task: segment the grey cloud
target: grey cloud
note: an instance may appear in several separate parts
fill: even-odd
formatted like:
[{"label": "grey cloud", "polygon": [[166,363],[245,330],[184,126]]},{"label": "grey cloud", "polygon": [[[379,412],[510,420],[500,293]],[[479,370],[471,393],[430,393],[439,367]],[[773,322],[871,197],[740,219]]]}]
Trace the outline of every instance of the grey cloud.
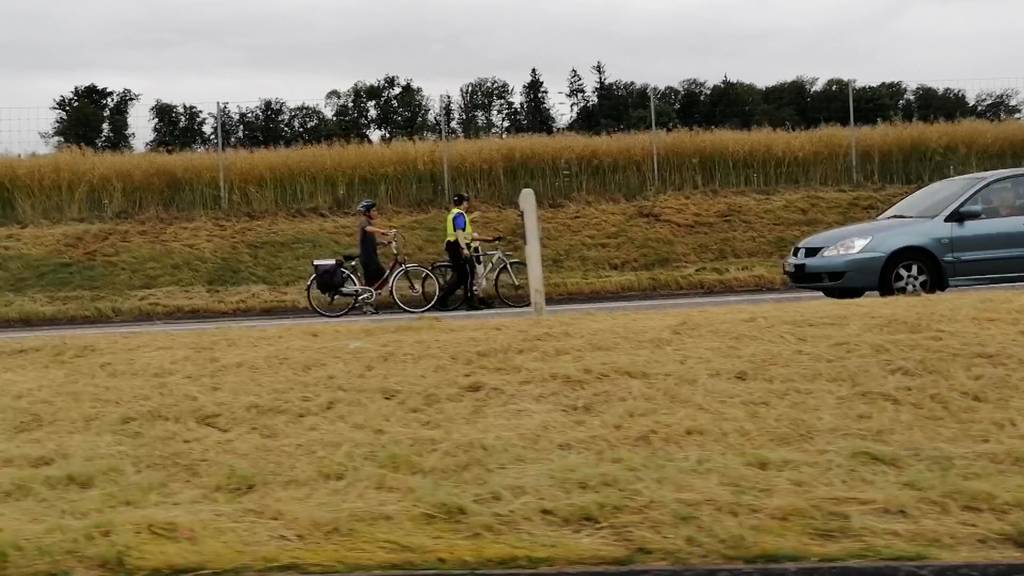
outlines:
[{"label": "grey cloud", "polygon": [[899,0],[635,0],[631,2],[596,0],[411,0],[171,1],[105,0],[93,1],[37,0],[31,3],[11,3],[3,9],[9,25],[0,39],[0,51],[11,56],[0,60],[0,106],[47,105],[56,94],[88,80],[133,88],[152,98],[198,101],[276,96],[291,98],[321,97],[325,91],[390,72],[413,78],[433,93],[456,90],[461,83],[479,75],[497,75],[519,84],[533,65],[539,67],[554,91],[561,89],[570,66],[586,70],[597,58],[606,61],[613,76],[666,84],[692,75],[714,80],[724,75],[764,83],[801,74],[853,76],[867,80],[989,77],[1014,75],[1024,43],[1018,31],[1024,4],[1010,0],[952,1]]}]

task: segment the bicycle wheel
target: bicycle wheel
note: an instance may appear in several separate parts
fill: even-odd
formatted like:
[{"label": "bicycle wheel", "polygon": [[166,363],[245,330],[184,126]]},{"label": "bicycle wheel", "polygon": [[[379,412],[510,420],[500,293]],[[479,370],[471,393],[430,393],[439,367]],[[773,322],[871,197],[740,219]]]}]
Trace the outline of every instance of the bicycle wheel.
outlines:
[{"label": "bicycle wheel", "polygon": [[439,294],[439,284],[436,277],[427,269],[418,265],[407,265],[398,271],[391,280],[390,291],[392,300],[405,311],[413,313],[421,313],[430,309],[435,303]]},{"label": "bicycle wheel", "polygon": [[[449,262],[439,262],[431,266],[430,271],[436,278],[439,286],[440,292],[444,291],[449,282],[457,282],[457,276],[453,267]],[[449,311],[457,309],[462,306],[465,299],[465,295],[463,290],[458,290],[450,298],[446,306],[442,306],[439,298],[434,307],[439,310],[445,311]]]},{"label": "bicycle wheel", "polygon": [[[341,268],[340,272],[344,277],[342,287],[335,291],[325,294],[316,289],[315,281],[316,275],[311,276],[306,287],[307,300],[311,308],[322,316],[333,318],[342,316],[349,312],[356,303],[356,295],[353,289],[359,285],[357,280],[353,274],[347,270]],[[341,294],[342,290],[353,291],[353,294]]]},{"label": "bicycle wheel", "polygon": [[495,277],[494,288],[497,295],[507,306],[519,308],[528,306],[530,302],[529,282],[526,263],[516,260],[512,260],[499,269]]}]

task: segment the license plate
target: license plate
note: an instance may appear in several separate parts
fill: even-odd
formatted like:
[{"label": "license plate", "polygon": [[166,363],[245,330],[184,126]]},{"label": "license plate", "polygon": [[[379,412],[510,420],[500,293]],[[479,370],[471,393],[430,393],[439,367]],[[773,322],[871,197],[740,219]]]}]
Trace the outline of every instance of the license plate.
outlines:
[{"label": "license plate", "polygon": [[795,271],[795,265],[792,263],[787,261],[783,263],[783,268],[785,273],[791,273]]}]

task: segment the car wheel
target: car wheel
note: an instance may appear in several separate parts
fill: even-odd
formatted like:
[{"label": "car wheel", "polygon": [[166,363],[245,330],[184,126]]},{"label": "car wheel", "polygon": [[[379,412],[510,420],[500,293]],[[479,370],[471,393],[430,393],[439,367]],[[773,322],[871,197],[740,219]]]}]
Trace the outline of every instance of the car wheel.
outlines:
[{"label": "car wheel", "polygon": [[939,275],[934,266],[925,255],[917,251],[909,251],[897,255],[889,260],[883,270],[881,275],[879,291],[882,296],[931,294],[936,291],[940,282]]},{"label": "car wheel", "polygon": [[867,291],[862,290],[848,289],[827,289],[822,291],[823,295],[829,298],[842,300],[851,299],[857,299],[863,297]]}]

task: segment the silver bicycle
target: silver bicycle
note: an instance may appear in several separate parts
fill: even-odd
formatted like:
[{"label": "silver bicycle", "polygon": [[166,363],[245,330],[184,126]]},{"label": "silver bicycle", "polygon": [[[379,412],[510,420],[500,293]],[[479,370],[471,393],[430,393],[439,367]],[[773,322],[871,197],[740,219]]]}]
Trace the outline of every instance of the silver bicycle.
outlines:
[{"label": "silver bicycle", "polygon": [[341,317],[357,305],[363,306],[365,311],[376,313],[374,303],[378,295],[387,287],[392,301],[405,311],[412,313],[422,313],[434,306],[439,294],[440,282],[426,267],[409,263],[400,249],[401,234],[396,234],[395,240],[389,243],[394,257],[384,276],[372,286],[364,285],[355,272],[359,256],[347,255],[340,259],[324,259],[312,261],[314,272],[307,281],[306,290],[307,300],[311,308],[319,314],[328,317]]},{"label": "silver bicycle", "polygon": [[[500,247],[500,239],[494,243],[499,245],[495,250],[482,251],[478,242],[474,242],[471,248],[471,265],[477,266],[476,284],[473,288],[479,295],[483,295],[490,277],[496,297],[508,306],[518,308],[529,306],[530,302],[529,284],[526,263],[520,260],[511,258]],[[437,261],[430,266],[430,272],[438,279],[442,292],[449,282],[457,282],[457,276],[451,263],[447,261]],[[445,307],[438,301],[433,308],[445,311],[454,310],[463,305],[466,295],[462,289],[452,296]]]}]

